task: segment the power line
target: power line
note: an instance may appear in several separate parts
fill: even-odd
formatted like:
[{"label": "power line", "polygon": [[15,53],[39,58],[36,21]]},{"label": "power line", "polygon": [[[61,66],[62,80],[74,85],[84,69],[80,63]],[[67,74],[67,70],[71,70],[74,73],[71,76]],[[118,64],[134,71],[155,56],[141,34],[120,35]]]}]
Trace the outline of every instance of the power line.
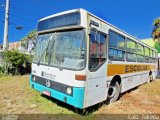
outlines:
[{"label": "power line", "polygon": [[[10,13],[9,12],[10,7],[12,11],[13,10],[18,11],[18,12],[24,14],[22,15],[26,14],[27,14],[27,13],[20,9],[19,9],[13,5],[11,4],[9,5],[10,0],[9,2],[9,0],[5,0],[8,2],[8,5],[6,2],[6,13],[4,13],[4,12],[0,10],[0,14],[5,14],[5,22],[4,20],[0,20],[0,22],[4,24],[5,23],[4,38],[4,40],[3,49],[7,48],[8,40],[8,25],[12,26],[12,28],[18,29],[20,30],[24,28],[31,28],[31,26],[25,26],[27,25],[23,26],[25,25],[22,26],[17,24],[18,23],[12,22],[14,21],[8,18],[10,18],[9,16],[18,18],[19,19],[23,19],[25,21],[33,21],[34,17],[35,19],[39,19],[40,18],[36,18],[34,14],[31,18],[30,16],[29,18],[30,14],[29,12],[28,17],[20,16],[16,14]],[[7,27],[6,25],[7,22]],[[1,5],[0,7],[1,9]],[[8,11],[7,9],[8,7]]]},{"label": "power line", "polygon": [[[31,21],[35,19],[33,18],[38,19],[41,18],[39,16],[35,17],[31,16],[33,17],[28,17],[31,15],[27,13],[29,16],[25,17],[27,16],[24,17],[24,16],[20,16],[16,14],[10,13],[8,14],[12,17],[14,17],[18,19],[22,19],[26,21],[26,20],[29,21],[27,20]],[[18,12],[23,14],[24,15],[24,11],[23,11],[19,9],[16,9],[18,8],[14,5],[16,4],[13,4],[13,1],[10,1],[10,8],[13,10],[18,11]],[[5,12],[0,11],[0,14],[3,14]],[[5,0],[3,0],[3,1],[4,1]],[[26,13],[26,12],[25,11],[25,13]],[[34,16],[35,16],[35,15],[34,14]],[[37,17],[38,17],[39,18],[37,18]],[[12,21],[12,23],[13,23],[13,22]]]},{"label": "power line", "polygon": [[[10,12],[9,14],[11,17],[9,18],[13,18],[14,16],[14,18],[24,20],[25,22],[28,21],[33,21],[34,20],[33,16],[29,18],[29,17],[20,16],[16,14]],[[23,13],[24,16],[24,11],[23,11],[19,9],[17,9],[17,8],[13,3],[13,1],[11,1],[10,6],[11,9],[19,12],[19,13]],[[17,27],[17,26],[21,26],[19,25],[18,25],[12,21],[8,22],[11,24],[9,25],[13,25]],[[26,26],[22,25],[24,29],[24,26],[26,29],[26,27],[30,28],[31,26],[28,26],[24,25]],[[26,12],[25,11],[25,13],[26,13]],[[28,13],[28,15],[29,15],[29,14]],[[35,15],[34,14],[34,16],[35,16]],[[37,18],[36,17],[36,19],[37,19]],[[33,27],[34,26],[32,26],[32,27]]]},{"label": "power line", "polygon": [[41,17],[36,15],[32,13],[29,13],[25,11],[20,9],[12,4],[10,6],[11,10],[17,11],[18,12],[24,15],[25,13],[29,18],[30,15],[34,15],[31,17],[30,18],[40,19]]},{"label": "power line", "polygon": [[[10,26],[11,25],[14,26],[18,26],[18,25],[12,22],[8,22]],[[6,22],[4,20],[0,20],[1,24],[2,23]]]},{"label": "power line", "polygon": [[22,19],[26,21],[26,20],[33,21],[35,19],[31,18],[24,17],[14,14],[10,13],[10,16],[20,19]]},{"label": "power line", "polygon": [[[13,22],[9,22],[11,21],[7,22],[9,23],[9,25],[16,29],[16,27],[22,27],[23,29],[27,27],[28,26],[22,26],[17,24]],[[4,24],[4,20],[0,20],[0,22]]]},{"label": "power line", "polygon": [[15,24],[17,23],[11,22],[9,20],[9,24],[11,25],[18,26],[20,25]]},{"label": "power line", "polygon": [[[14,27],[21,26],[13,22],[9,21],[8,20],[9,25],[16,26]],[[6,22],[4,20],[0,20],[1,24],[2,23]]]}]

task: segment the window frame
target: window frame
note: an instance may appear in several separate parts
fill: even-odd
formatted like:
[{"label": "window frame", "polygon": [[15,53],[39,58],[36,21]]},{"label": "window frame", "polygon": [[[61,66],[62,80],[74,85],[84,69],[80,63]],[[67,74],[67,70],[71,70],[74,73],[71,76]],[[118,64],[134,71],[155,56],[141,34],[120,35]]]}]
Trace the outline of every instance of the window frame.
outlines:
[{"label": "window frame", "polygon": [[[126,52],[131,53],[135,53],[136,55],[137,51],[137,47],[136,49],[137,45],[136,41],[133,40],[129,38],[126,38]],[[133,43],[135,43],[135,51],[134,52],[128,51],[127,40],[128,40]]]},{"label": "window frame", "polygon": [[[143,62],[145,62],[144,57],[145,57],[144,54],[144,45],[140,44],[142,43],[137,43],[137,53],[136,51],[137,57],[137,62],[145,63]],[[142,55],[141,53],[138,53],[138,45],[140,45],[142,47],[143,51]],[[142,56],[143,57],[143,61],[138,61],[138,56]]]},{"label": "window frame", "polygon": [[[113,30],[109,29],[108,34],[108,59],[114,61],[125,61],[125,54],[126,50],[124,50],[126,49],[126,45],[125,44],[126,44],[126,40],[125,36]],[[121,48],[116,47],[112,47],[112,45],[110,48],[110,33],[112,32],[118,35],[123,37],[124,38],[124,49],[119,49]],[[122,53],[123,57],[122,59],[115,58],[111,58],[110,56],[110,52],[109,54],[110,50],[111,49],[116,50],[118,53],[118,51],[122,51],[123,55]]]},{"label": "window frame", "polygon": [[[126,61],[129,62],[137,62],[137,46],[137,42],[131,39],[126,37]],[[136,48],[134,52],[128,51],[127,48],[127,40],[128,40],[135,43],[135,48]],[[134,60],[129,60],[128,58],[128,54],[134,54],[136,57],[136,59]]]},{"label": "window frame", "polygon": [[[157,52],[155,50],[140,42],[125,36],[126,35],[123,35],[111,29],[109,29],[108,32],[108,53],[107,51],[108,55],[108,59],[111,61],[123,61],[130,62],[145,63],[156,63],[157,54],[156,54]],[[121,48],[111,46],[110,48],[110,34],[111,36],[110,32],[112,32],[123,37],[124,37],[124,49],[119,49]],[[110,52],[110,49],[115,50],[118,52],[118,51],[122,51],[122,55],[123,55],[122,59],[116,58],[118,59],[114,58],[110,58],[112,57],[109,52]],[[134,42],[136,47],[134,52],[130,51],[132,50],[128,51],[127,48],[127,40],[129,40],[133,42]],[[135,60],[129,60],[127,56],[127,54],[135,54],[136,58],[135,56]],[[138,48],[139,44],[141,46],[141,50],[144,50],[140,53],[138,53]],[[146,51],[145,49],[146,47],[149,51],[149,55],[146,55]],[[141,56],[142,57],[141,60],[137,58],[139,57],[137,56]],[[113,54],[114,55],[113,57],[117,55],[119,55],[114,53]],[[152,54],[150,53],[152,50]],[[155,54],[155,56],[152,55]]]},{"label": "window frame", "polygon": [[[107,58],[108,54],[108,50],[107,47],[108,49],[107,44],[108,35],[100,31],[93,29],[91,29],[89,36],[89,50],[88,59],[89,57],[88,61],[89,65],[88,63],[88,68],[90,72],[95,72],[96,71],[107,61],[108,57]],[[93,31],[100,34],[100,35],[104,35],[106,39],[105,38],[105,43],[106,55],[104,59],[105,59],[103,62],[94,69],[91,69],[90,66],[90,62],[91,64],[90,59],[91,59],[90,54],[91,50],[90,52],[91,45],[90,42],[91,44],[91,39],[90,34],[91,36],[91,31]],[[98,58],[97,58],[95,59],[100,59]]]},{"label": "window frame", "polygon": [[[150,52],[150,48],[146,46],[144,46],[144,59],[145,63],[150,63]],[[146,55],[146,49],[148,49],[149,51],[149,55]],[[146,62],[146,60],[147,60],[147,61]]]},{"label": "window frame", "polygon": [[[156,63],[157,57],[157,51],[156,51],[152,49],[152,58],[153,62],[151,63]],[[154,56],[153,57],[153,55],[154,55]]]}]

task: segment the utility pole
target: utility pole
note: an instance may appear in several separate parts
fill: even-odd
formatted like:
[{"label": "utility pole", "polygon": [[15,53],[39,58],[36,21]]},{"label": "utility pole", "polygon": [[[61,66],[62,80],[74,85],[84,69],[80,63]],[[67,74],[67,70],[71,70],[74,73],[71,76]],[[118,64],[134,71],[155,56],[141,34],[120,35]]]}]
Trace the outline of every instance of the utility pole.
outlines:
[{"label": "utility pole", "polygon": [[6,0],[6,5],[5,18],[4,32],[3,46],[3,50],[7,50],[8,48],[8,30],[9,16],[9,7],[10,1],[8,0]]}]

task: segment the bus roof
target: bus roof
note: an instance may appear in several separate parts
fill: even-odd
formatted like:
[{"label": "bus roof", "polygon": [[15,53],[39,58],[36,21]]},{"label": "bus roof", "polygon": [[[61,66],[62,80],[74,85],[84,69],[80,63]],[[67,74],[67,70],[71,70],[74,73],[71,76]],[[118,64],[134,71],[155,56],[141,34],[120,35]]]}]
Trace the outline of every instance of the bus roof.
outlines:
[{"label": "bus roof", "polygon": [[50,18],[65,14],[73,12],[82,11],[84,11],[88,14],[92,16],[105,23],[111,27],[112,27],[125,34],[130,37],[134,39],[134,41],[135,41],[142,44],[143,45],[148,47],[156,51],[158,51],[156,49],[139,40],[139,39],[126,32],[115,26],[104,20],[93,14],[82,8],[78,8],[80,9],[75,9],[62,12],[48,16],[43,18],[38,21],[39,22]]}]

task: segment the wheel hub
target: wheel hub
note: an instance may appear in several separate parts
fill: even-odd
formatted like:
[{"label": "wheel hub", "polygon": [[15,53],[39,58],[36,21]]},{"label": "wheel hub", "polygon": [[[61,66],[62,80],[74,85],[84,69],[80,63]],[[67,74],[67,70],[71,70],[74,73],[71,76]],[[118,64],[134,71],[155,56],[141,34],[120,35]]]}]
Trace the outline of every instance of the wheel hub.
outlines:
[{"label": "wheel hub", "polygon": [[110,86],[108,92],[108,98],[110,98],[114,97],[114,96],[116,92],[116,87],[114,86]]}]

